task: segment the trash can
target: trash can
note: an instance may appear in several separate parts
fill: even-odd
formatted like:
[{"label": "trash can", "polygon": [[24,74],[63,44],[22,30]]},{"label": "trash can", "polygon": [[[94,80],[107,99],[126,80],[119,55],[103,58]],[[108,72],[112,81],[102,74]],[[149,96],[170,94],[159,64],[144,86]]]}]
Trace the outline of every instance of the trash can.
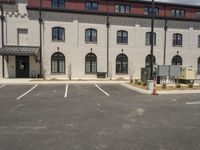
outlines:
[{"label": "trash can", "polygon": [[153,91],[154,87],[154,80],[147,80],[147,90]]}]

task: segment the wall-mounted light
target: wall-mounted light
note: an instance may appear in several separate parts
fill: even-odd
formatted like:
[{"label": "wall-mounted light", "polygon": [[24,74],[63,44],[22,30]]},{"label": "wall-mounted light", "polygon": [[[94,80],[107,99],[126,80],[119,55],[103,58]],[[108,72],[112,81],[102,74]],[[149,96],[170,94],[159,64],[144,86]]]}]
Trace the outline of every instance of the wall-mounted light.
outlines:
[{"label": "wall-mounted light", "polygon": [[57,47],[57,51],[59,52],[59,47]]},{"label": "wall-mounted light", "polygon": [[124,52],[124,49],[121,49],[122,53]]},{"label": "wall-mounted light", "polygon": [[177,55],[179,55],[179,51],[177,51]]},{"label": "wall-mounted light", "polygon": [[92,54],[93,49],[91,47],[90,50]]}]

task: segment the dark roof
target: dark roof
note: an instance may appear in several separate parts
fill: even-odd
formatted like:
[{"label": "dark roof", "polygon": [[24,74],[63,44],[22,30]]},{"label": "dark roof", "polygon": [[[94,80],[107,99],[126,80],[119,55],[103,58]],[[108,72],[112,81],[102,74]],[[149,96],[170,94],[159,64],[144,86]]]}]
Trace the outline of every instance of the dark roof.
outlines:
[{"label": "dark roof", "polygon": [[7,56],[38,56],[40,48],[39,47],[29,46],[2,46],[4,47],[0,48],[0,55]]}]

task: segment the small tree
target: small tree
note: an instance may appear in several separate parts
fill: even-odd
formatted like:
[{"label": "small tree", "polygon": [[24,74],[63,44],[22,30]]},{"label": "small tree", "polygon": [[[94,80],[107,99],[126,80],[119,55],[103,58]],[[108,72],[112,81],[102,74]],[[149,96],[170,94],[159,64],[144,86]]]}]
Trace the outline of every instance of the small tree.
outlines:
[{"label": "small tree", "polygon": [[72,78],[72,68],[71,61],[68,65],[68,77],[70,81]]},{"label": "small tree", "polygon": [[135,67],[131,61],[128,69],[130,81],[130,83],[133,83],[133,80],[135,71]]}]

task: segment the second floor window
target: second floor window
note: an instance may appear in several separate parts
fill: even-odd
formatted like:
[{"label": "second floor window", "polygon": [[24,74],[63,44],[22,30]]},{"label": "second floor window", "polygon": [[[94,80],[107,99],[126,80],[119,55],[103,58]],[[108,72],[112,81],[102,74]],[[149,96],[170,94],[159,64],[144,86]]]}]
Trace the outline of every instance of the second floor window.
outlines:
[{"label": "second floor window", "polygon": [[130,13],[131,11],[131,6],[130,5],[116,4],[115,7],[115,12],[120,13]]},{"label": "second floor window", "polygon": [[[147,32],[146,35],[145,45],[147,46],[151,45],[151,32]],[[156,45],[156,33],[153,33],[153,44]]]},{"label": "second floor window", "polygon": [[52,28],[52,41],[65,41],[65,29],[61,27],[56,27]]},{"label": "second floor window", "polygon": [[[150,7],[144,7],[144,15],[151,15],[152,13],[152,8]],[[156,7],[154,9],[154,15],[159,15],[159,9],[160,8]]]},{"label": "second floor window", "polygon": [[172,9],[171,14],[172,12],[172,17],[185,17],[185,10],[181,9]]},{"label": "second floor window", "polygon": [[127,44],[128,42],[128,32],[123,30],[119,30],[121,31],[117,31],[117,43],[120,44]]},{"label": "second floor window", "polygon": [[198,48],[200,48],[200,35],[198,35]]},{"label": "second floor window", "polygon": [[99,10],[98,9],[98,3],[96,2],[86,2],[85,7],[86,10],[95,11]]},{"label": "second floor window", "polygon": [[173,35],[173,46],[180,46],[178,47],[182,46],[182,34],[176,33],[174,34]]},{"label": "second floor window", "polygon": [[65,6],[65,0],[52,0],[52,3],[51,4],[52,8],[64,8]]},{"label": "second floor window", "polygon": [[98,30],[94,29],[89,28],[91,29],[86,29],[85,32],[85,42],[88,43],[97,43],[97,31]]},{"label": "second floor window", "polygon": [[196,14],[197,18],[200,19],[200,12],[199,10]]}]

